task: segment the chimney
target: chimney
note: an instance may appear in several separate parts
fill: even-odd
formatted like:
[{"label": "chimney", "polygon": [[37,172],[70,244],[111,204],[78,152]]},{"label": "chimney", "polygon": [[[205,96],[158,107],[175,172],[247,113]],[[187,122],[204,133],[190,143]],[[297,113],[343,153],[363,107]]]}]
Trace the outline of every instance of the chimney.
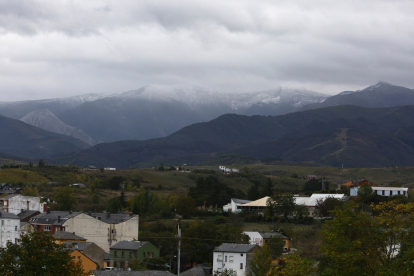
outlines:
[{"label": "chimney", "polygon": [[131,218],[133,215],[132,211],[130,214]]},{"label": "chimney", "polygon": [[99,215],[98,220],[101,220],[101,217]]},{"label": "chimney", "polygon": [[92,214],[89,210],[88,215],[91,216],[92,216]]},{"label": "chimney", "polygon": [[107,218],[111,217],[110,216],[110,213],[107,213]]},{"label": "chimney", "polygon": [[69,214],[72,214],[72,211],[70,209]]},{"label": "chimney", "polygon": [[47,214],[50,214],[50,208],[48,206],[47,210]]},{"label": "chimney", "polygon": [[57,222],[60,223],[61,217],[59,216],[58,215]]}]

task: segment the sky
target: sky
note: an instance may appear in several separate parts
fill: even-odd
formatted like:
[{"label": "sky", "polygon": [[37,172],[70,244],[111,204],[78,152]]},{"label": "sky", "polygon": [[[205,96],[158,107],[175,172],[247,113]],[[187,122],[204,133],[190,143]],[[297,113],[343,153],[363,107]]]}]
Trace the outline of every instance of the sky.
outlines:
[{"label": "sky", "polygon": [[382,0],[349,0],[345,1],[293,0],[286,1],[262,0],[162,0],[124,0],[120,1],[76,0],[60,1],[0,0],[0,101],[8,101],[53,98],[92,93],[116,93],[136,89],[149,84],[167,85],[172,87],[191,86],[207,87],[220,92],[250,92],[285,87],[311,90],[332,95],[347,90],[358,90],[382,81],[414,89],[414,1]]}]

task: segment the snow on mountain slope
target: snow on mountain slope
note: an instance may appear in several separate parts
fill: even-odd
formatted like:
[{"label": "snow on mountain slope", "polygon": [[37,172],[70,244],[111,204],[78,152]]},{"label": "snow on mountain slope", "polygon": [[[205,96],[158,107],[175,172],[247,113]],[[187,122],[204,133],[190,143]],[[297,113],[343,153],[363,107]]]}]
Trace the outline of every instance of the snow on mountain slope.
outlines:
[{"label": "snow on mountain slope", "polygon": [[98,143],[90,137],[81,130],[75,128],[64,123],[59,119],[50,111],[46,109],[42,110],[37,110],[33,111],[22,118],[21,117],[21,121],[34,126],[53,132],[73,137],[79,139],[92,146]]}]

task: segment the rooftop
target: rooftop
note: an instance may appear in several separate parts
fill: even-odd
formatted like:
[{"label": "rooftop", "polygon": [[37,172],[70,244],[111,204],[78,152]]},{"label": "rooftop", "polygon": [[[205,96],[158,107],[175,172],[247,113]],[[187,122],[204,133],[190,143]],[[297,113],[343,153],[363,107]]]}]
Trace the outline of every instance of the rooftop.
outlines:
[{"label": "rooftop", "polygon": [[29,224],[30,223],[49,225],[62,225],[69,219],[81,214],[80,212],[64,211],[47,211],[47,212],[39,214],[33,217],[29,220]]},{"label": "rooftop", "polygon": [[2,218],[17,219],[20,221],[20,218],[16,215],[12,213],[9,213],[3,210],[0,210],[1,219]]},{"label": "rooftop", "polygon": [[238,244],[224,243],[215,250],[215,252],[228,252],[243,253],[247,253],[252,251],[258,245],[244,244]]},{"label": "rooftop", "polygon": [[86,241],[86,239],[75,234],[76,233],[62,231],[61,232],[57,232],[54,234],[53,235],[54,238],[60,240],[69,240],[82,241]]},{"label": "rooftop", "polygon": [[112,249],[120,249],[133,250],[137,250],[148,242],[144,241],[143,242],[137,241],[121,241],[109,248]]}]

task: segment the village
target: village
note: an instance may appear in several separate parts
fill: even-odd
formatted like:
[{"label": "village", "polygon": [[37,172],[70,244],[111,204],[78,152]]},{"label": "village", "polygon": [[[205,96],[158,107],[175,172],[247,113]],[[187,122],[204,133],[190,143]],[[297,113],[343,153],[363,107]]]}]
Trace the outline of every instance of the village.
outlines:
[{"label": "village", "polygon": [[[135,264],[161,258],[161,246],[156,246],[150,241],[140,237],[140,216],[129,211],[120,211],[116,213],[66,210],[62,211],[53,210],[53,202],[44,200],[37,196],[24,196],[19,194],[24,190],[3,182],[0,186],[1,225],[0,232],[0,246],[5,249],[8,243],[19,244],[21,237],[35,231],[48,233],[55,239],[57,243],[65,247],[74,262],[80,262],[84,270],[92,275],[112,275],[110,271],[123,271],[124,275],[135,275],[133,269]],[[211,263],[191,262],[185,245],[177,245],[180,250],[169,256],[169,260],[162,261],[152,266],[155,270],[164,271],[165,275],[172,272],[182,275],[211,275],[215,273],[229,272],[235,275],[249,275],[251,261],[257,249],[269,244],[272,239],[282,240],[280,255],[276,258],[272,258],[272,265],[277,267],[284,256],[298,253],[291,238],[284,233],[272,230],[257,230],[240,232],[245,238],[243,243],[224,242],[210,250]],[[372,182],[362,179],[340,181],[334,194],[323,189],[324,181],[320,181],[322,193],[313,193],[307,196],[298,194],[286,195],[293,203],[285,215],[287,220],[297,218],[300,209],[300,216],[320,221],[332,218],[329,214],[321,211],[320,207],[325,201],[333,200],[340,202],[351,201],[358,197],[361,187],[369,187],[375,195],[382,197],[393,197],[400,196],[408,198],[408,187],[397,187],[375,186]],[[229,203],[213,211],[223,214],[253,214],[260,217],[268,216],[270,206],[277,206],[282,204],[275,200],[274,194],[270,194],[255,200],[231,198]],[[181,232],[180,225],[184,218],[178,214],[173,223],[177,225],[175,237],[170,237],[172,243],[181,243],[181,239],[185,239],[185,232]],[[230,169],[220,165],[217,173],[230,174],[239,174],[240,169]],[[87,187],[82,183],[73,183],[68,185],[73,189],[81,190]],[[318,175],[305,175],[308,181],[318,181]],[[87,170],[98,170],[92,166],[87,166]],[[184,257],[178,257],[181,250]]]}]

